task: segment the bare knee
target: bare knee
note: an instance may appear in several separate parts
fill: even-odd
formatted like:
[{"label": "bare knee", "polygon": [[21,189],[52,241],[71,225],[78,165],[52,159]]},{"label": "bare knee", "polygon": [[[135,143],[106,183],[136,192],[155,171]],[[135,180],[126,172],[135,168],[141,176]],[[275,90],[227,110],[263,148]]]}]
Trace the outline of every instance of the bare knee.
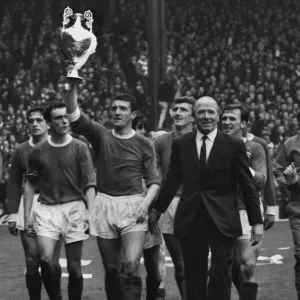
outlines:
[{"label": "bare knee", "polygon": [[253,279],[255,271],[255,264],[253,262],[249,262],[249,261],[247,262],[243,262],[240,267],[242,276],[245,281],[251,281]]},{"label": "bare knee", "polygon": [[46,256],[42,255],[40,258],[40,263],[41,267],[46,266],[48,266],[53,267],[55,263],[54,262],[53,258],[50,256]]},{"label": "bare knee", "polygon": [[82,273],[81,272],[81,262],[75,261],[69,261],[67,267],[69,275],[73,277],[73,278],[77,278],[81,277]]},{"label": "bare knee", "polygon": [[40,262],[40,259],[38,255],[35,255],[27,252],[28,253],[25,253],[26,272],[28,274],[32,273],[36,273],[38,271]]},{"label": "bare knee", "polygon": [[123,268],[124,266],[124,272],[125,276],[136,276],[138,275],[139,265],[140,264],[139,261],[130,261],[125,263],[124,262]]}]

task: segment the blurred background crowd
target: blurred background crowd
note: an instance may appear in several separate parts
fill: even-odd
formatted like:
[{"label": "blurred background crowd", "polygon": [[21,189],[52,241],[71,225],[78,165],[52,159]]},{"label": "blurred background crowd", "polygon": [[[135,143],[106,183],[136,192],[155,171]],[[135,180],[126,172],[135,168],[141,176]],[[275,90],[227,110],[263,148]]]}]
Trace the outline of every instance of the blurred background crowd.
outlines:
[{"label": "blurred background crowd", "polygon": [[[166,0],[166,78],[160,85],[159,99],[160,117],[156,128],[170,128],[171,124],[168,111],[175,97],[189,95],[198,98],[207,93],[219,101],[221,107],[230,102],[240,101],[248,104],[251,110],[251,121],[249,126],[252,133],[265,139],[268,143],[270,151],[275,157],[280,146],[289,137],[298,133],[299,127],[297,118],[300,102],[300,55],[298,50],[300,41],[300,2],[296,0],[252,0],[213,1],[197,0]],[[26,111],[32,106],[45,104],[49,101],[63,99],[65,92],[66,65],[57,42],[57,29],[62,23],[62,11],[70,1],[30,0],[1,1],[0,18],[0,149],[2,158],[0,164],[0,203],[5,201],[5,189],[12,155],[16,146],[28,139],[26,120]],[[80,105],[92,119],[110,127],[109,107],[115,94],[126,92],[135,96],[140,110],[147,118],[151,104],[148,94],[148,46],[146,8],[146,1],[136,0],[118,0],[118,11],[108,25],[101,14],[94,16],[95,21],[93,31],[98,39],[98,48],[81,70],[81,75],[87,80],[80,87]]]}]

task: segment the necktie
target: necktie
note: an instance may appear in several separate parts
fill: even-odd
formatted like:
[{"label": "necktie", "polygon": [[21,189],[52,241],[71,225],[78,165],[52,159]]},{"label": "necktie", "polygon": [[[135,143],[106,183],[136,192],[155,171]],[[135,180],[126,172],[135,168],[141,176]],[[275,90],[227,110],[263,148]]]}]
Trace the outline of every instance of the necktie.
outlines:
[{"label": "necktie", "polygon": [[202,138],[202,145],[200,153],[200,167],[201,171],[205,171],[204,170],[206,166],[206,142],[207,136],[204,135]]}]

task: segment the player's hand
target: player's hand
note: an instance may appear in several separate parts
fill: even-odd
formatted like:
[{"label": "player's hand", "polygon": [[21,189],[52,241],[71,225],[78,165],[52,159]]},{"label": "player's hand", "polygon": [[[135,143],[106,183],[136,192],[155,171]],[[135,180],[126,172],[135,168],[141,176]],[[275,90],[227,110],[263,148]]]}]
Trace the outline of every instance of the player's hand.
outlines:
[{"label": "player's hand", "polygon": [[25,219],[25,230],[28,237],[36,237],[36,231],[34,227],[34,221],[31,219],[30,219],[26,221]]},{"label": "player's hand", "polygon": [[283,174],[288,185],[289,184],[293,184],[296,180],[297,182],[297,173],[296,166],[295,168],[293,161],[283,172]]},{"label": "player's hand", "polygon": [[137,209],[136,216],[136,222],[139,223],[144,223],[146,221],[148,213],[149,206],[146,201],[142,201],[139,205]]},{"label": "player's hand", "polygon": [[89,222],[90,217],[90,213],[88,209],[86,211],[84,223],[85,234],[90,234],[90,220]]},{"label": "player's hand", "polygon": [[8,223],[8,227],[10,234],[12,234],[14,236],[18,236],[18,229],[16,227],[16,223],[15,221],[11,221],[9,222]]},{"label": "player's hand", "polygon": [[265,231],[271,228],[272,228],[273,224],[274,226],[275,221],[275,217],[274,215],[266,214],[264,220],[264,229]]},{"label": "player's hand", "polygon": [[250,243],[251,242],[253,242],[252,245],[253,246],[257,245],[263,238],[263,234],[264,232],[263,228],[263,224],[256,224],[252,226],[251,235]]},{"label": "player's hand", "polygon": [[149,232],[152,234],[156,235],[160,233],[160,230],[158,225],[158,221],[160,217],[161,214],[155,210],[153,209],[150,214],[149,217],[148,222],[149,228]]}]

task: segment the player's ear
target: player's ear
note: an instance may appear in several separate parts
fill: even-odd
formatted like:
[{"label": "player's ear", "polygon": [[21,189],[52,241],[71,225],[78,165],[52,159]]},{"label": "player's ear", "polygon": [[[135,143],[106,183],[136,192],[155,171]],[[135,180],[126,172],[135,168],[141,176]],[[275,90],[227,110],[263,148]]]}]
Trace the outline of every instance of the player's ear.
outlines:
[{"label": "player's ear", "polygon": [[137,115],[137,111],[132,111],[131,114],[131,119],[134,120],[135,119]]},{"label": "player's ear", "polygon": [[241,124],[241,128],[244,129],[247,127],[247,123],[244,121],[242,121]]}]

